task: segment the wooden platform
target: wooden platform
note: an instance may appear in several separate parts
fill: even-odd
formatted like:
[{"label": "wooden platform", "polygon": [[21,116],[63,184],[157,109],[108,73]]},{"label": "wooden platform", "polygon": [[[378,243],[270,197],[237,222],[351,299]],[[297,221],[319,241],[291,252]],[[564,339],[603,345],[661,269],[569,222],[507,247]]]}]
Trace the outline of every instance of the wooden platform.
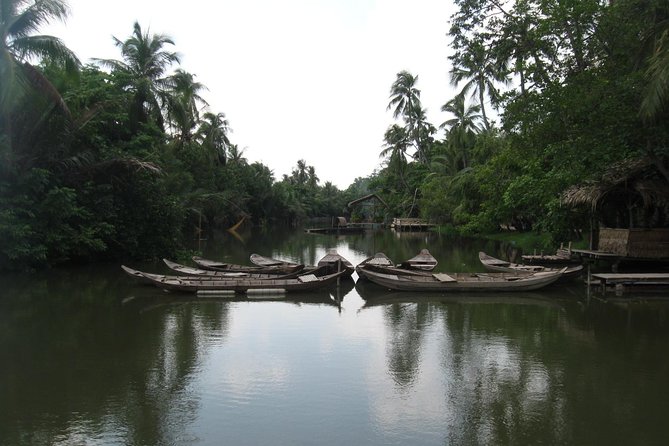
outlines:
[{"label": "wooden platform", "polygon": [[584,258],[596,259],[615,260],[619,259],[623,256],[614,253],[603,251],[594,250],[590,250],[572,249],[572,252]]},{"label": "wooden platform", "polygon": [[327,234],[359,234],[364,232],[366,228],[362,227],[347,226],[345,227],[338,227],[316,228],[310,228],[304,230],[308,233]]},{"label": "wooden platform", "polygon": [[437,226],[434,224],[426,221],[422,219],[416,218],[394,218],[391,227],[398,231],[427,231],[431,228]]},{"label": "wooden platform", "polygon": [[640,288],[662,288],[669,287],[669,273],[596,273],[591,275],[591,284],[596,284],[598,280],[603,293],[606,292],[607,287]]}]

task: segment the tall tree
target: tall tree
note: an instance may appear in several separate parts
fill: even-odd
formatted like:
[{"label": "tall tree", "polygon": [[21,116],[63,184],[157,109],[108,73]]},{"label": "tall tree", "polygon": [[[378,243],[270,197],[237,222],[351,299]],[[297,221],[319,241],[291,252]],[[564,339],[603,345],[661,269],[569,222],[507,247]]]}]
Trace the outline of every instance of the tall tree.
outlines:
[{"label": "tall tree", "polygon": [[669,5],[662,3],[649,8],[647,13],[649,25],[645,33],[644,43],[648,50],[647,58],[648,64],[646,75],[648,83],[644,92],[640,112],[643,119],[647,121],[655,120],[659,116],[660,112],[669,102]]},{"label": "tall tree", "polygon": [[164,76],[173,63],[179,63],[180,59],[178,53],[164,49],[168,45],[174,45],[173,39],[163,34],[152,34],[143,31],[139,23],[135,21],[132,35],[124,41],[113,36],[115,45],[120,48],[123,61],[112,60],[108,59],[98,61],[103,65],[127,74],[127,82],[134,94],[134,102],[131,111],[131,122],[136,126],[140,123],[146,123],[150,118],[162,129],[164,125],[161,106],[165,101],[165,96],[170,81]]},{"label": "tall tree", "polygon": [[396,118],[400,117],[404,120],[407,133],[415,148],[417,157],[422,163],[427,163],[426,148],[424,142],[424,137],[434,132],[434,128],[425,120],[425,110],[422,108],[420,98],[420,90],[416,87],[418,76],[414,76],[405,70],[398,73],[396,79],[391,86],[390,101],[386,110],[393,110],[393,117]]},{"label": "tall tree", "polygon": [[453,60],[454,65],[450,73],[452,84],[456,86],[465,81],[461,90],[463,94],[472,93],[472,97],[478,97],[479,106],[485,128],[490,130],[490,123],[486,114],[485,101],[486,96],[490,97],[493,106],[499,104],[501,97],[496,85],[500,83],[506,85],[510,80],[507,73],[506,63],[501,64],[494,61],[490,54],[485,48],[482,41],[478,40],[471,43],[461,57]]},{"label": "tall tree", "polygon": [[475,105],[466,108],[464,91],[442,106],[442,111],[452,114],[454,116],[440,125],[447,130],[447,137],[448,145],[454,148],[460,153],[463,163],[462,168],[469,168],[469,151],[473,147],[475,140],[475,134],[481,131],[478,123],[483,117],[479,114],[481,106]]},{"label": "tall tree", "polygon": [[394,124],[385,131],[384,140],[384,144],[385,148],[380,152],[380,157],[388,159],[388,165],[390,169],[397,171],[403,186],[407,191],[409,188],[404,173],[406,162],[407,149],[409,145],[407,133],[405,128],[397,124]]},{"label": "tall tree", "polygon": [[167,114],[170,126],[175,133],[175,137],[183,144],[191,141],[193,132],[198,124],[200,108],[209,104],[199,94],[207,88],[204,85],[195,81],[193,74],[189,73],[182,69],[177,69],[175,73],[166,80],[169,90],[165,96],[167,108]]},{"label": "tall tree", "polygon": [[226,164],[228,153],[228,149],[231,145],[228,135],[231,132],[229,124],[224,113],[219,113],[215,114],[207,111],[203,116],[196,134],[196,138],[203,148],[213,155],[214,159],[224,165]]},{"label": "tall tree", "polygon": [[68,14],[67,4],[62,0],[0,0],[0,122],[0,148],[7,165],[11,162],[12,133],[10,112],[21,95],[28,89],[34,89],[57,105],[69,115],[68,109],[59,93],[51,83],[31,62],[38,60],[47,60],[61,63],[70,71],[76,70],[80,64],[77,58],[57,37],[42,35],[34,35],[40,27],[54,20],[64,20]]}]

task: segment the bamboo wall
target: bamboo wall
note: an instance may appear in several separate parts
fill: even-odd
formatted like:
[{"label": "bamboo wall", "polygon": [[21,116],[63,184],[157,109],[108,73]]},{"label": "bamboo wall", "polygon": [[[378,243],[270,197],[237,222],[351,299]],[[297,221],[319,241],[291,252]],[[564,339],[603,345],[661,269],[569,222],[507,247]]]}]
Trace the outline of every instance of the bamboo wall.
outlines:
[{"label": "bamboo wall", "polygon": [[669,258],[669,229],[626,229],[600,228],[599,233],[599,245],[598,249],[605,252],[609,252],[627,257],[659,259],[660,258]]}]

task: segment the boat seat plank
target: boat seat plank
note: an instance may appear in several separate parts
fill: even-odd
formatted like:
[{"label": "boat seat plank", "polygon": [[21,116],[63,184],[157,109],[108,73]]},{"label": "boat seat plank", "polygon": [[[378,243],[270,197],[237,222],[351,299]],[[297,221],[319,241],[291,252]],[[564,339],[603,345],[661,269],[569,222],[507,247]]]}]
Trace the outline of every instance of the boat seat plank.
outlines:
[{"label": "boat seat plank", "polygon": [[445,273],[434,273],[433,276],[435,278],[441,282],[457,282],[457,280],[451,276]]},{"label": "boat seat plank", "polygon": [[303,283],[310,282],[318,281],[319,279],[313,274],[308,274],[306,275],[298,276],[298,280]]}]

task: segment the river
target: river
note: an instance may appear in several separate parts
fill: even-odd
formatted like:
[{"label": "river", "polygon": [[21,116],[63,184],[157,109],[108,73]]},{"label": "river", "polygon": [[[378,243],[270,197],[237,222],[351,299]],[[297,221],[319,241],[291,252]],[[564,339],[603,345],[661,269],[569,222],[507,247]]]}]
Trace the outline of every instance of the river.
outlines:
[{"label": "river", "polygon": [[[196,299],[137,284],[120,270],[119,263],[54,269],[36,274],[0,275],[0,445],[358,445],[395,445],[666,444],[669,428],[669,301],[656,294],[606,295],[588,292],[582,280],[531,293],[448,295],[387,292],[375,286],[343,281],[340,286],[316,293],[287,295],[285,299]],[[406,260],[426,246],[440,262],[438,271],[483,271],[476,256],[480,249],[498,257],[516,252],[495,242],[386,231],[343,237],[305,234],[300,231],[269,230],[239,235],[220,234],[198,244],[205,257],[246,264],[251,252],[313,264],[332,247],[354,264],[381,250],[397,261]],[[128,265],[145,271],[168,272],[161,263],[132,263]]]}]

